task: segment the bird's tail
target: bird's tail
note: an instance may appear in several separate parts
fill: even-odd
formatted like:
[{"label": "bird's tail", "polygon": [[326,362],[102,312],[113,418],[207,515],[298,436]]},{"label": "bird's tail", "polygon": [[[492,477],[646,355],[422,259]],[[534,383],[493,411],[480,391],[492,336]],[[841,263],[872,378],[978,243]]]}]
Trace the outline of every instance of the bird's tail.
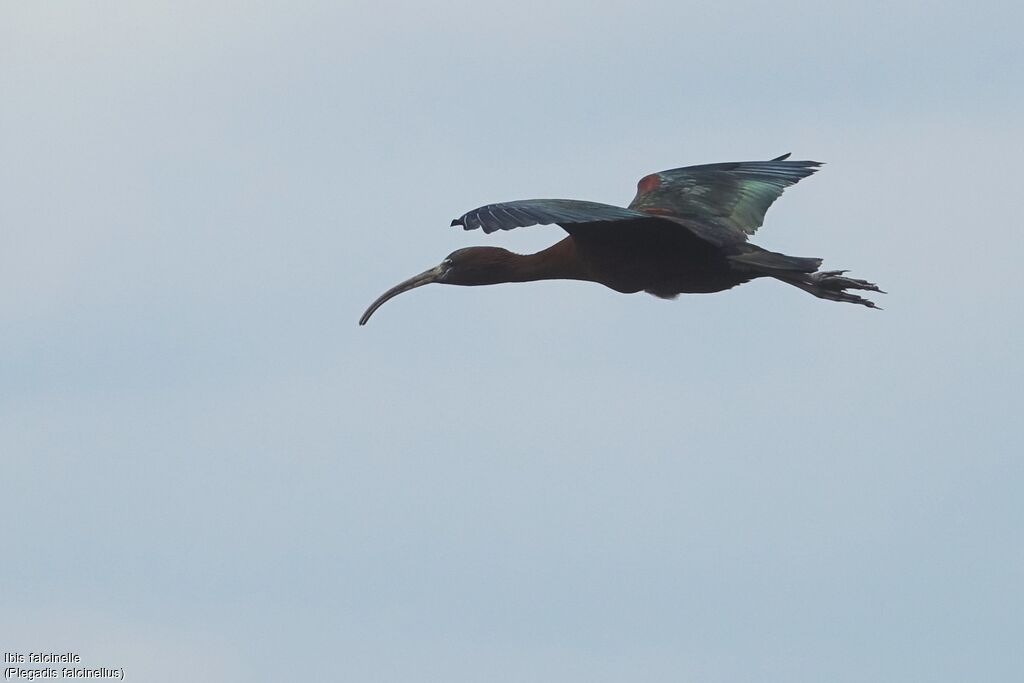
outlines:
[{"label": "bird's tail", "polygon": [[828,271],[818,271],[822,261],[817,258],[794,257],[769,251],[747,244],[742,252],[728,257],[738,269],[748,269],[762,276],[770,276],[799,288],[817,297],[829,300],[859,304],[872,308],[880,308],[873,302],[846,290],[863,290],[886,293],[873,283],[845,276],[846,270]]},{"label": "bird's tail", "polygon": [[775,276],[777,272],[783,274],[802,273],[813,273],[820,267],[822,260],[818,258],[796,257],[766,250],[748,243],[741,246],[741,252],[727,256],[733,266],[742,270],[749,269],[761,275]]}]

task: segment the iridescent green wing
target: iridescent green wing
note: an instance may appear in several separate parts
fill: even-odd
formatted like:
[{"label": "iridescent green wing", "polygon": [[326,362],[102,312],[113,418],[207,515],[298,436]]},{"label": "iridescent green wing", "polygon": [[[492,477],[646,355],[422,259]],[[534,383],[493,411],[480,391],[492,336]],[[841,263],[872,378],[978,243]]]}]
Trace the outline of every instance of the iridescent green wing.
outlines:
[{"label": "iridescent green wing", "polygon": [[785,155],[775,160],[708,164],[664,171],[646,176],[639,181],[637,194],[628,208],[651,215],[672,219],[684,225],[703,239],[719,246],[744,241],[762,225],[766,211],[787,187],[814,173],[822,164],[814,161],[788,161]]},{"label": "iridescent green wing", "polygon": [[473,210],[452,221],[451,226],[459,225],[468,230],[481,228],[486,233],[541,224],[557,224],[565,228],[573,225],[599,223],[612,223],[642,219],[650,219],[650,215],[635,210],[594,202],[563,199],[534,199],[513,201],[486,205]]}]

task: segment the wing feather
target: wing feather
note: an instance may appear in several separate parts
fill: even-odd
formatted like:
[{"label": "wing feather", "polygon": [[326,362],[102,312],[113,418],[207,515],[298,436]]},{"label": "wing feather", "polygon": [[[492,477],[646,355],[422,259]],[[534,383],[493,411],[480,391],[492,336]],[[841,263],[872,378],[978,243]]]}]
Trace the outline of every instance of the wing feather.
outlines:
[{"label": "wing feather", "polygon": [[452,221],[453,226],[459,225],[468,230],[481,228],[486,233],[541,224],[557,224],[564,227],[577,224],[626,221],[649,218],[649,214],[634,210],[595,202],[563,199],[533,199],[491,204],[475,209]]},{"label": "wing feather", "polygon": [[673,230],[681,230],[719,247],[743,242],[762,225],[766,211],[786,188],[817,171],[821,164],[814,161],[790,161],[787,154],[771,160],[709,164],[679,168],[648,175],[639,181],[637,194],[627,208],[589,201],[562,199],[531,199],[484,205],[457,218],[450,223],[468,230],[481,229],[486,233],[541,224],[558,224],[571,233],[573,225],[589,231],[585,224],[622,224],[622,229],[634,229],[641,225],[666,235]]},{"label": "wing feather", "polygon": [[788,154],[769,161],[721,163],[686,167],[664,171],[644,177],[638,184],[638,192],[628,208],[659,216],[675,218],[709,241],[720,243],[742,242],[762,225],[766,211],[786,188],[817,171],[822,163],[813,161],[788,161]]}]

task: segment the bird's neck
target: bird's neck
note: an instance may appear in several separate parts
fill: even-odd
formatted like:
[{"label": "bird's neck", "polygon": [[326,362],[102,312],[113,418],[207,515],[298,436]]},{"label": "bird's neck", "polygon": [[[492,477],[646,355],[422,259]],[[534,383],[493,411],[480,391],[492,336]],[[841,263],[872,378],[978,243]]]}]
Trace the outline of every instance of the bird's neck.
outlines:
[{"label": "bird's neck", "polygon": [[442,280],[447,284],[470,286],[554,279],[586,279],[580,272],[581,268],[571,237],[535,254],[516,254],[505,249],[496,247],[473,247],[466,249],[460,258],[460,263]]},{"label": "bird's neck", "polygon": [[503,282],[522,282],[555,279],[585,279],[581,271],[572,239],[566,238],[554,245],[537,253],[521,255],[509,252],[505,262],[500,269],[503,273]]}]

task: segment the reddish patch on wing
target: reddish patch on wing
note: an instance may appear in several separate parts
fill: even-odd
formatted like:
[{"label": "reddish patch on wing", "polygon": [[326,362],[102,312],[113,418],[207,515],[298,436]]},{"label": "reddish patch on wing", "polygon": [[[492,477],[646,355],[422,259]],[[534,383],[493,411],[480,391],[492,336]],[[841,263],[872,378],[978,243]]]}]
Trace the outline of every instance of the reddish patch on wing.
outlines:
[{"label": "reddish patch on wing", "polygon": [[655,207],[650,207],[648,208],[642,208],[641,211],[648,214],[660,216],[674,216],[675,214],[671,209]]},{"label": "reddish patch on wing", "polygon": [[639,180],[637,187],[640,195],[649,193],[658,188],[661,184],[661,179],[659,174],[650,174]]}]

